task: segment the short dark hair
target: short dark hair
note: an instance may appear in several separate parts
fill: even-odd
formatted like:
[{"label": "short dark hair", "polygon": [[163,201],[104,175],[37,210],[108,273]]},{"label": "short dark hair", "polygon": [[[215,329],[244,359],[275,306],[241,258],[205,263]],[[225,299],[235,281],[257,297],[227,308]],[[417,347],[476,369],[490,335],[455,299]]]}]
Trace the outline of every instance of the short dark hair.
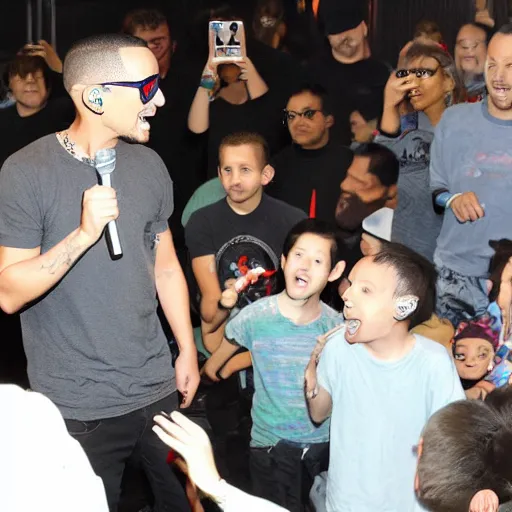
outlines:
[{"label": "short dark hair", "polygon": [[512,451],[512,390],[509,386],[490,393],[486,401],[466,400],[452,403],[437,412],[431,417],[423,431],[423,449],[418,464],[419,491],[418,496],[420,502],[433,512],[450,512],[467,511],[472,498],[479,490],[490,489],[496,493],[501,503],[512,498],[512,460],[509,455]]},{"label": "short dark hair", "polygon": [[228,135],[223,138],[219,146],[219,162],[221,159],[221,153],[223,148],[228,147],[236,147],[244,145],[249,145],[257,149],[260,154],[262,161],[262,168],[269,163],[269,150],[268,145],[264,137],[258,133],[250,132],[237,132]]},{"label": "short dark hair", "polygon": [[479,22],[472,21],[461,26],[461,30],[464,26],[472,26],[483,31],[485,34],[486,40],[486,44],[488,44],[493,35],[497,32],[494,28]]},{"label": "short dark hair", "polygon": [[408,295],[413,295],[419,298],[417,309],[408,319],[410,323],[410,329],[430,319],[435,310],[436,284],[437,275],[434,266],[425,258],[419,254],[405,246],[397,243],[384,242],[381,251],[372,259],[376,264],[390,267],[394,269],[397,275],[397,286],[394,294],[395,298]]},{"label": "short dark hair", "polygon": [[287,235],[283,247],[283,255],[286,259],[290,251],[295,245],[300,237],[305,234],[313,234],[331,241],[331,253],[330,251],[331,261],[330,266],[332,270],[338,262],[344,259],[345,247],[343,240],[334,226],[325,221],[313,218],[309,218],[301,221],[293,227]]},{"label": "short dark hair", "polygon": [[308,93],[320,99],[321,104],[321,108],[324,115],[332,115],[333,111],[332,106],[329,95],[327,91],[324,87],[319,84],[311,83],[304,83],[294,90],[290,97],[288,101],[292,98],[299,95],[304,93]]},{"label": "short dark hair", "polygon": [[434,39],[437,43],[441,43],[442,39],[442,35],[440,27],[437,22],[432,20],[424,19],[417,23],[415,27],[414,38],[418,37],[424,34],[431,37],[439,33],[439,38]]},{"label": "short dark hair", "polygon": [[512,35],[512,23],[510,23],[503,25],[496,33],[496,34],[511,35]]},{"label": "short dark hair", "polygon": [[122,32],[133,36],[138,28],[142,28],[152,30],[154,30],[163,24],[167,24],[169,27],[167,18],[160,10],[152,8],[150,9],[141,8],[135,9],[127,13],[123,21],[122,28]]},{"label": "short dark hair", "polygon": [[141,39],[125,34],[107,34],[91,36],[75,43],[68,52],[65,58],[63,68],[63,79],[66,90],[70,92],[73,86],[77,84],[87,85],[126,80],[126,71],[120,53],[121,48],[140,47],[147,47],[147,43]]},{"label": "short dark hair", "polygon": [[377,177],[383,186],[388,187],[397,184],[398,180],[400,164],[394,152],[382,145],[373,142],[361,144],[354,151],[354,156],[368,157],[370,160],[369,172]]},{"label": "short dark hair", "polygon": [[7,64],[3,76],[3,81],[8,87],[10,79],[16,76],[20,76],[23,80],[28,74],[33,74],[39,71],[42,71],[47,91],[51,88],[50,70],[44,59],[39,56],[33,56],[21,53],[17,55],[14,59]]}]

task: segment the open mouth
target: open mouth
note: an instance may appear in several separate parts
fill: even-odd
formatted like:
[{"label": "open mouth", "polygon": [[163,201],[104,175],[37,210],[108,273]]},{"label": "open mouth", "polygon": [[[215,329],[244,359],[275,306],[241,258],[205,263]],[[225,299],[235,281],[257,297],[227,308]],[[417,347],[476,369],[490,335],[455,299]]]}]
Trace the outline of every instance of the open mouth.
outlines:
[{"label": "open mouth", "polygon": [[359,329],[361,325],[361,321],[356,319],[350,319],[346,321],[346,332],[347,332],[349,336],[354,336],[357,332]]},{"label": "open mouth", "polygon": [[298,287],[303,288],[307,287],[308,283],[307,279],[304,277],[300,276],[296,276],[295,279],[296,283]]},{"label": "open mouth", "polygon": [[510,87],[502,86],[493,86],[493,89],[495,93],[499,96],[506,96],[510,90]]},{"label": "open mouth", "polygon": [[[147,121],[146,116],[141,113],[138,117],[140,124],[141,128],[144,130],[149,130],[150,128],[150,123]],[[147,113],[146,115],[149,117],[149,116]]]}]

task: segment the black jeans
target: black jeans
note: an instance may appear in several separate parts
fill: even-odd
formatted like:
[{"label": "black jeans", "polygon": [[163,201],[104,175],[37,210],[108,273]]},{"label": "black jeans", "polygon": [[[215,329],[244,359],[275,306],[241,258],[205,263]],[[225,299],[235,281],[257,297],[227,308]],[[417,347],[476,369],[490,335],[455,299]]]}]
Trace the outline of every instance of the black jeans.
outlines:
[{"label": "black jeans", "polygon": [[161,411],[171,412],[177,408],[178,398],[176,392],[161,400],[143,408],[119,417],[90,421],[65,420],[68,431],[82,446],[88,457],[94,471],[103,480],[110,512],[116,512],[120,498],[122,478],[126,463],[133,455],[139,459],[150,484],[155,500],[154,512],[191,512],[184,490],[167,462],[168,448],[152,430],[154,415]]},{"label": "black jeans", "polygon": [[281,441],[273,447],[257,448],[251,448],[250,457],[250,469],[253,494],[273,502],[285,508],[291,512],[302,512],[309,499],[309,492],[315,476],[328,467],[328,443],[309,445],[306,452],[305,447],[289,441]]}]

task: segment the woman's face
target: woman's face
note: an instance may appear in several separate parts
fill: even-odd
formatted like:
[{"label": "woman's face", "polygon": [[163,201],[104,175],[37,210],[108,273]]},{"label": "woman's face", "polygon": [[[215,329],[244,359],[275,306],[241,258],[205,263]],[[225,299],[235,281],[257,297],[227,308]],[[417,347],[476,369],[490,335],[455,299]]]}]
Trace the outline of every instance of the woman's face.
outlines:
[{"label": "woman's face", "polygon": [[481,380],[488,372],[489,368],[494,356],[494,349],[490,342],[486,340],[475,338],[464,338],[456,342],[454,354],[455,365],[459,375],[462,379],[471,380]]},{"label": "woman's face", "polygon": [[239,78],[241,71],[240,67],[235,64],[223,64],[219,66],[218,70],[220,78],[228,85],[237,82]]},{"label": "woman's face", "polygon": [[424,75],[419,79],[414,72],[409,75],[415,86],[409,96],[411,104],[416,111],[423,111],[440,102],[444,102],[447,94],[453,91],[455,85],[453,79],[446,76],[441,66],[437,60],[431,57],[420,57],[407,62],[407,69],[421,72]]}]

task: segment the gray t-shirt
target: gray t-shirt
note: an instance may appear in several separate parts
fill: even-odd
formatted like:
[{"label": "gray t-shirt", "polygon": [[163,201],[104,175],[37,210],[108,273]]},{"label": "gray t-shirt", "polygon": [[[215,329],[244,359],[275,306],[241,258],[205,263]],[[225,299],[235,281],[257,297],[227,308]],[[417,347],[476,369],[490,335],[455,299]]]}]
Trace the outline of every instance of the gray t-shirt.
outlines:
[{"label": "gray t-shirt", "polygon": [[473,191],[484,208],[485,216],[474,222],[459,223],[451,209],[446,211],[435,254],[435,263],[466,276],[487,277],[490,259],[495,251],[488,245],[489,240],[512,239],[512,121],[500,120],[491,116],[485,101],[481,103],[456,105],[446,111],[437,127],[433,146],[430,170],[431,190],[447,189],[452,193]]},{"label": "gray t-shirt", "polygon": [[[176,390],[169,347],[156,312],[157,305],[154,269],[157,235],[165,230],[173,208],[172,183],[162,160],[149,148],[120,141],[116,146],[117,164],[111,180],[117,193],[120,214],[117,224],[124,255],[116,261],[111,260],[104,237],[88,251],[53,289],[21,313],[21,320],[31,388],[50,397],[67,419],[90,420],[119,416],[158,401]],[[53,134],[36,141],[9,158],[0,172],[0,245],[17,248],[40,248],[44,254],[79,226],[83,192],[98,183],[95,169],[79,161],[66,152]]]},{"label": "gray t-shirt", "polygon": [[396,155],[400,162],[400,169],[398,183],[398,203],[394,213],[392,229],[392,241],[402,243],[432,261],[437,239],[442,225],[442,216],[435,213],[430,192],[429,181],[430,148],[433,138],[433,127],[425,114],[419,111],[417,129],[405,132],[397,138],[390,138],[380,135],[376,137],[375,142],[388,146]]}]

